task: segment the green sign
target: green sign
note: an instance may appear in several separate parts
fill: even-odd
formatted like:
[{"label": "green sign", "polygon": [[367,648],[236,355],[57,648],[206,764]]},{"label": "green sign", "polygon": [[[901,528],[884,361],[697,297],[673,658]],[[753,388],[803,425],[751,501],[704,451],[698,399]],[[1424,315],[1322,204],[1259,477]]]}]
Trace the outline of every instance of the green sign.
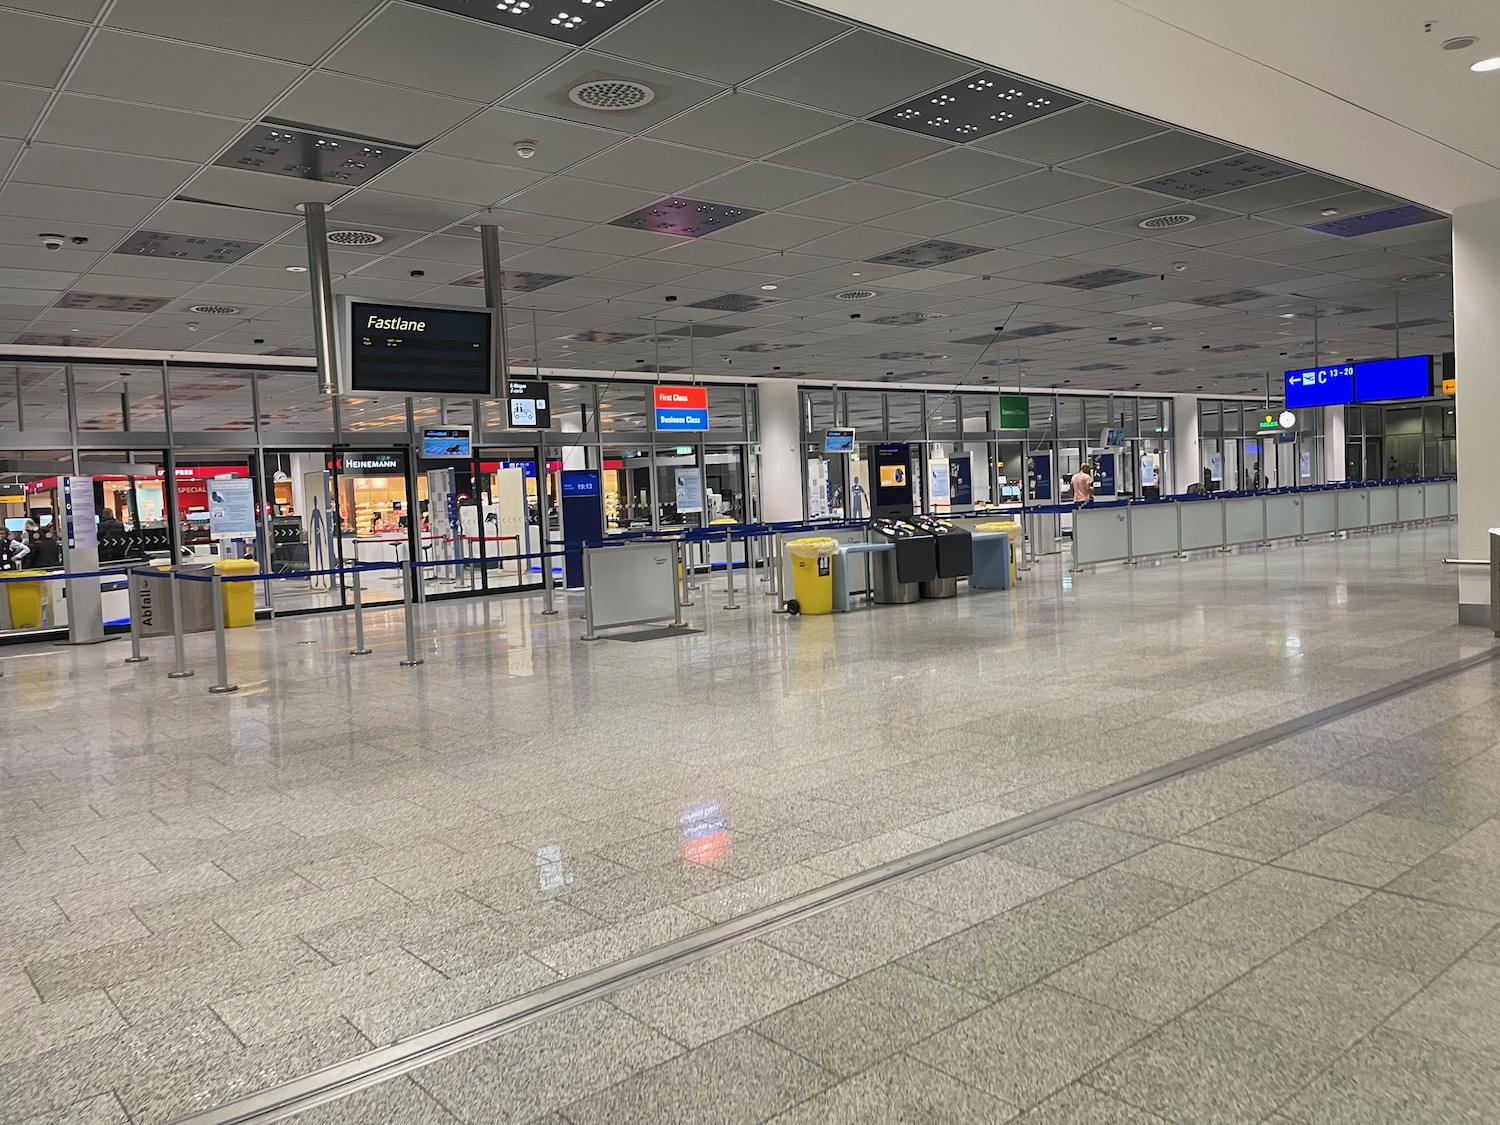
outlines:
[{"label": "green sign", "polygon": [[1263,431],[1272,430],[1277,430],[1282,428],[1276,416],[1269,414],[1261,416],[1257,429]]},{"label": "green sign", "polygon": [[998,429],[1030,429],[1029,396],[1014,396],[1000,395]]}]

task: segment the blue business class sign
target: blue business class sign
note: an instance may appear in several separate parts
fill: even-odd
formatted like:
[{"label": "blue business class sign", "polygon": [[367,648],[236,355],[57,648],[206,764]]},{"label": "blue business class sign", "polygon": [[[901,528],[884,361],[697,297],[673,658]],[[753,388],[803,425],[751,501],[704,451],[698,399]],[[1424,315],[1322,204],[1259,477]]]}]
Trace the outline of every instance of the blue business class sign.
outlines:
[{"label": "blue business class sign", "polygon": [[1288,409],[1308,408],[1318,406],[1348,404],[1354,402],[1355,364],[1344,364],[1297,370],[1285,372],[1285,404]]}]

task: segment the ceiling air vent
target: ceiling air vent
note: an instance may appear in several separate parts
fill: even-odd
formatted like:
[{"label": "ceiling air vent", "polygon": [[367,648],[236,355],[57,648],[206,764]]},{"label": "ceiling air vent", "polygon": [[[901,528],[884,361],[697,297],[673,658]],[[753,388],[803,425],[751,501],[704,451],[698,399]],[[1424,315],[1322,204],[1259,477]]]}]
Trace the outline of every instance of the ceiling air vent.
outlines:
[{"label": "ceiling air vent", "polygon": [[571,89],[568,94],[569,99],[574,103],[585,108],[613,112],[641,108],[655,100],[655,92],[649,87],[637,82],[618,79],[605,79],[586,82]]},{"label": "ceiling air vent", "polygon": [[204,315],[221,316],[231,316],[239,314],[242,310],[238,307],[210,304],[197,304],[189,307],[187,311]]},{"label": "ceiling air vent", "polygon": [[1411,274],[1400,277],[1399,281],[1403,283],[1421,283],[1437,281],[1447,277],[1447,273],[1443,271],[1430,271]]},{"label": "ceiling air vent", "polygon": [[327,232],[326,240],[329,244],[346,247],[357,247],[374,245],[384,241],[384,236],[370,231],[354,230],[334,230]]},{"label": "ceiling air vent", "polygon": [[843,301],[861,301],[871,299],[877,295],[875,291],[855,289],[841,292],[836,295],[836,299]]},{"label": "ceiling air vent", "polygon": [[1155,216],[1145,219],[1137,224],[1139,228],[1147,230],[1163,230],[1176,228],[1195,222],[1198,216],[1194,214],[1181,212]]}]

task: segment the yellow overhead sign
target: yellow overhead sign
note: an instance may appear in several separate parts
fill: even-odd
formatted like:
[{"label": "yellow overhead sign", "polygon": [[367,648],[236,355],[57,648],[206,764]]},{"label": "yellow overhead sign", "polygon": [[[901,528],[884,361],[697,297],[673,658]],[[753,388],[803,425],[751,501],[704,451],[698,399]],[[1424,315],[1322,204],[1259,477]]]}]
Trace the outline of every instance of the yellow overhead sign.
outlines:
[{"label": "yellow overhead sign", "polygon": [[1456,395],[1457,380],[1455,379],[1446,379],[1442,381],[1442,393],[1446,395],[1452,396]]}]

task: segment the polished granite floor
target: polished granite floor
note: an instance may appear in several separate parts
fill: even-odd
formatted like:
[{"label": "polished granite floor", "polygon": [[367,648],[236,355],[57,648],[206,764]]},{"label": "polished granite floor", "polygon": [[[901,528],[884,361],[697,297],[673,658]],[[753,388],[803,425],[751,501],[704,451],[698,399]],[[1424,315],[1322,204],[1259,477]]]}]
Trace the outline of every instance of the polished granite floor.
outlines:
[{"label": "polished granite floor", "polygon": [[[0,1122],[167,1122],[891,860],[1489,649],[1488,633],[1454,626],[1454,578],[1437,564],[1455,540],[1450,526],[1077,577],[1044,559],[1018,590],[819,619],[773,616],[761,586],[734,613],[717,587],[689,612],[702,634],[644,643],[580,642],[576,602],[549,619],[532,600],[432,603],[425,612],[422,667],[404,670],[400,613],[369,615],[373,656],[349,659],[346,620],[308,616],[231,634],[232,697],[210,696],[211,642],[190,638],[195,679],[167,681],[170,644],[148,642],[151,664],[123,666],[123,645],[3,653],[0,839]],[[1500,1119],[1500,728],[1500,671],[1485,665],[719,953],[299,1118],[299,1122],[855,1121],[1198,1122],[1486,1121]]]}]

